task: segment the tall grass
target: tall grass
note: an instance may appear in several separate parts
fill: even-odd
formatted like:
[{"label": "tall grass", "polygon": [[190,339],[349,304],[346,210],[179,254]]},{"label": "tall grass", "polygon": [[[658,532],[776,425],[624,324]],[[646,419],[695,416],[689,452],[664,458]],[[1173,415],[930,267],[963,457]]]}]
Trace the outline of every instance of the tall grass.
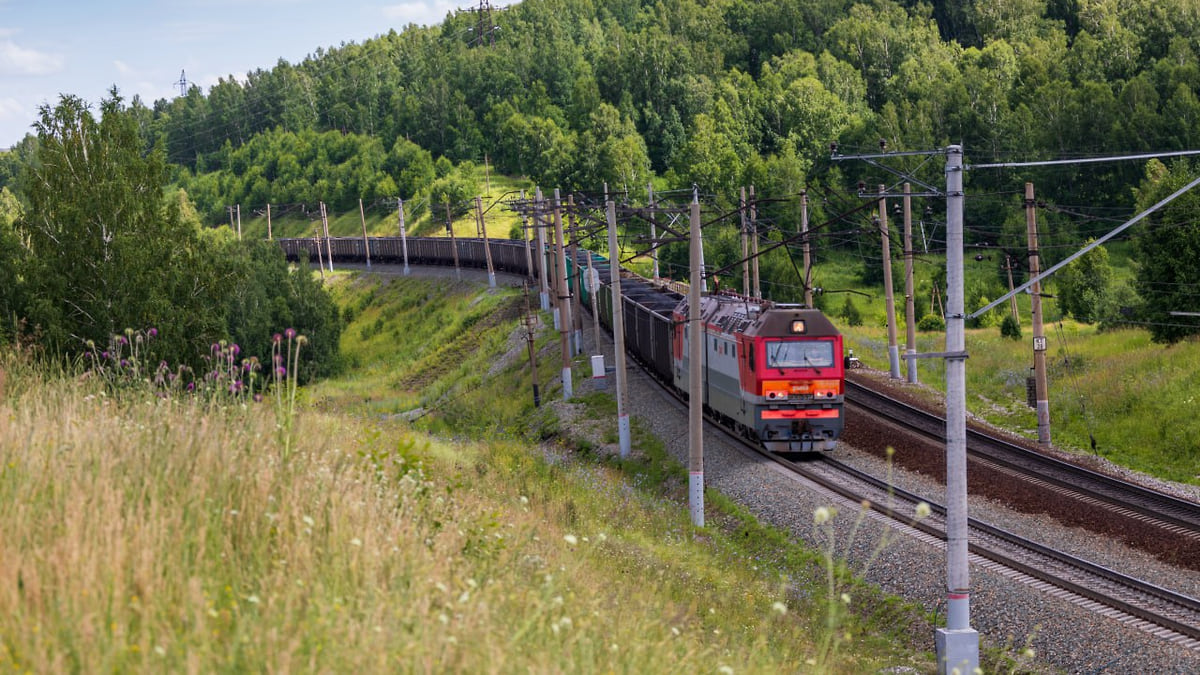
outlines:
[{"label": "tall grass", "polygon": [[[225,671],[582,672],[793,672],[806,669],[813,658],[810,621],[789,611],[788,590],[773,576],[744,569],[727,548],[694,544],[686,513],[639,490],[618,470],[541,453],[519,442],[448,443],[351,417],[306,412],[297,418],[294,446],[286,461],[270,406],[212,406],[154,397],[117,401],[66,379],[47,379],[0,403],[0,666],[18,672],[107,671],[202,672]],[[831,672],[853,672],[888,661],[876,647],[827,665]]]}]

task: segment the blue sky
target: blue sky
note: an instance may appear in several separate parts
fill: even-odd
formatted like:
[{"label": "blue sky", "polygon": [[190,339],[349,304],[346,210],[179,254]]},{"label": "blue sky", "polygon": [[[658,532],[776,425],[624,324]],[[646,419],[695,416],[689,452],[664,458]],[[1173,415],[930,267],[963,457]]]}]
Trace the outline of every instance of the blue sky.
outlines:
[{"label": "blue sky", "polygon": [[[115,83],[126,101],[138,94],[149,107],[156,100],[179,95],[180,73],[206,91],[221,77],[244,78],[245,72],[273,67],[281,58],[296,64],[317,49],[365,40],[410,25],[439,25],[450,11],[479,7],[475,0],[0,0],[0,148],[10,147],[30,131],[40,104],[57,102],[60,93],[71,93],[97,105]],[[492,0],[493,7],[508,4]]]}]

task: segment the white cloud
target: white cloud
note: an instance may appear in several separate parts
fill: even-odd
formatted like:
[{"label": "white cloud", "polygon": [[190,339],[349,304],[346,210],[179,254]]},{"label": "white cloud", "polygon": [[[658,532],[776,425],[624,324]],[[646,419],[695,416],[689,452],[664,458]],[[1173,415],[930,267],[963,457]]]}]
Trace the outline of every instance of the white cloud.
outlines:
[{"label": "white cloud", "polygon": [[422,2],[404,2],[383,7],[382,12],[385,18],[402,26],[411,23],[419,25],[433,25],[440,24],[445,18],[446,14],[458,8],[459,2],[440,0],[433,0]]},{"label": "white cloud", "polygon": [[113,64],[119,74],[123,76],[129,76],[134,75],[136,71],[122,60],[117,59],[113,61]]},{"label": "white cloud", "polygon": [[11,75],[47,75],[56,73],[62,69],[64,62],[63,55],[42,52],[22,47],[7,39],[0,42],[0,74]]}]

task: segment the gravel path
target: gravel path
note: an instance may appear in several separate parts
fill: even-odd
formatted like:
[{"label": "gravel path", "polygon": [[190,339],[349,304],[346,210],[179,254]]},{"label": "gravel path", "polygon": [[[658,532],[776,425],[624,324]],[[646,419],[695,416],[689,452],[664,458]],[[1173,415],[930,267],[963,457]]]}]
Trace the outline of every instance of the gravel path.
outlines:
[{"label": "gravel path", "polygon": [[[1102,616],[992,570],[986,562],[971,557],[971,623],[987,646],[1035,649],[1039,663],[1070,673],[1200,673],[1200,652],[1175,646],[1142,630]],[[704,467],[706,484],[742,504],[763,521],[792,533],[796,538],[816,544],[812,513],[820,506],[837,506],[838,552],[861,576],[888,592],[919,603],[933,611],[944,613],[946,558],[941,543],[930,544],[892,532],[884,535],[884,526],[872,521],[860,528],[853,544],[846,545],[861,507],[803,488],[765,459],[753,456],[711,433],[704,436]],[[1172,568],[1147,555],[1076,528],[1061,527],[1052,518],[1015,512],[983,499],[970,498],[970,516],[1192,596],[1200,596],[1200,574]],[[688,460],[687,414],[633,364],[629,369],[629,411],[649,430],[664,441],[673,456],[686,467]],[[944,486],[923,476],[892,469],[894,484],[943,502]],[[889,472],[885,461],[842,442],[836,451],[839,459],[879,476]],[[607,365],[612,365],[612,344],[607,335],[601,342]],[[583,393],[591,383],[576,372],[576,393]],[[884,555],[875,555],[878,542],[885,536],[890,540]],[[590,326],[585,333],[585,345],[592,345]],[[933,651],[933,633],[929,634],[926,649]]]}]

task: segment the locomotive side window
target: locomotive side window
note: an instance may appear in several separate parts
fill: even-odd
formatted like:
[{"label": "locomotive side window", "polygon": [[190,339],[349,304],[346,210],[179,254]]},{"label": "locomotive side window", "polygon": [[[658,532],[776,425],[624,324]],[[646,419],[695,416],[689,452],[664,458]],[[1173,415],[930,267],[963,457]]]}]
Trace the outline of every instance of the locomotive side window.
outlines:
[{"label": "locomotive side window", "polygon": [[833,367],[833,343],[829,341],[791,341],[785,342],[773,341],[767,343],[767,366],[771,368],[794,368]]}]

